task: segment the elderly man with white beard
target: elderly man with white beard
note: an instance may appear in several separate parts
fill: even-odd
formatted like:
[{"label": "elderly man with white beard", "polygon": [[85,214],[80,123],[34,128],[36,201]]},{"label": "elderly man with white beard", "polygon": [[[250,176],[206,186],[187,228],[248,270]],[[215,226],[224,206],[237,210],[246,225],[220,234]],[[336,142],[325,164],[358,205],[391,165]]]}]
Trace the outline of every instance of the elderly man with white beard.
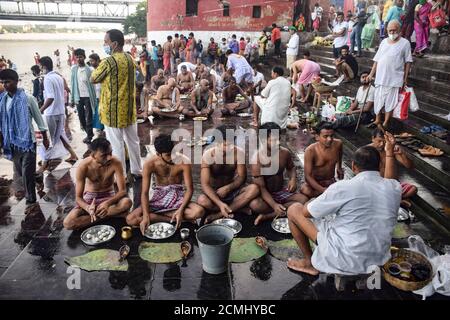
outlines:
[{"label": "elderly man with white beard", "polygon": [[375,77],[374,109],[376,116],[376,120],[368,127],[381,126],[381,111],[384,107],[385,117],[382,127],[386,129],[394,109],[398,102],[398,97],[399,93],[407,84],[407,80],[413,60],[412,61],[411,47],[409,41],[400,36],[401,25],[397,19],[389,22],[387,29],[388,37],[382,41],[378,50],[374,58],[374,63],[371,71],[367,78],[369,82]]}]

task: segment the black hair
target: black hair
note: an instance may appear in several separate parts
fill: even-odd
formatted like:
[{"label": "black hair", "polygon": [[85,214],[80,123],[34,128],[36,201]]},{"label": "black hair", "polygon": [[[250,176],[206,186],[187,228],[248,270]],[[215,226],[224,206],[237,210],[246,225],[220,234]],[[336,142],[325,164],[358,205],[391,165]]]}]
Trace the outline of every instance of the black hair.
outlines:
[{"label": "black hair", "polygon": [[234,76],[232,76],[228,78],[228,82],[235,82],[235,84],[237,80],[236,79]]},{"label": "black hair", "polygon": [[227,136],[227,130],[233,130],[233,133],[235,129],[236,128],[230,125],[222,125],[216,128],[216,129],[221,135],[223,140],[221,141],[225,141],[225,140]]},{"label": "black hair", "polygon": [[364,75],[369,75],[369,71],[364,71],[360,73],[360,77]]},{"label": "black hair", "polygon": [[243,37],[241,37],[240,40],[245,40],[245,38]]},{"label": "black hair", "polygon": [[272,70],[275,73],[279,76],[283,76],[284,75],[284,71],[282,67],[278,66],[274,66]]},{"label": "black hair", "polygon": [[344,14],[341,10],[340,12],[337,12],[336,16],[344,16]]},{"label": "black hair", "polygon": [[52,71],[53,69],[53,62],[51,58],[47,56],[46,56],[39,58],[39,62],[41,65],[46,67],[48,71]]},{"label": "black hair", "polygon": [[333,124],[329,122],[323,121],[321,121],[315,128],[315,133],[318,135],[320,135],[321,131],[324,130],[334,130]]},{"label": "black hair", "polygon": [[232,38],[236,38],[236,35],[234,34],[233,33]]},{"label": "black hair", "polygon": [[189,33],[189,37],[190,36],[194,37],[194,33],[190,32],[192,33]]},{"label": "black hair", "polygon": [[372,138],[380,137],[384,138],[384,133],[382,129],[376,128],[372,131]]},{"label": "black hair", "polygon": [[109,141],[105,138],[99,137],[101,138],[94,139],[91,143],[89,147],[92,153],[93,152],[99,151],[103,152],[107,152],[111,150],[111,145]]},{"label": "black hair", "polygon": [[355,166],[357,166],[360,170],[365,171],[379,171],[380,163],[380,154],[375,147],[371,146],[364,146],[358,149],[357,149],[353,157],[353,161]]},{"label": "black hair", "polygon": [[38,66],[40,65],[34,65],[29,69],[35,74],[39,74],[41,71],[40,67]]},{"label": "black hair", "polygon": [[84,50],[80,48],[79,48],[75,50],[74,51],[74,55],[76,56],[80,56],[80,55],[84,57],[85,59],[86,57],[85,50]]},{"label": "black hair", "polygon": [[234,52],[230,49],[229,48],[226,52],[226,55],[232,54]]},{"label": "black hair", "polygon": [[176,37],[174,38],[176,38],[180,37],[179,36],[178,32],[177,34],[176,32],[174,36]]},{"label": "black hair", "polygon": [[272,133],[272,131],[278,131],[278,133],[281,129],[281,127],[277,124],[273,122],[266,122],[260,126],[260,130],[263,129],[267,130],[267,136],[270,136]]},{"label": "black hair", "polygon": [[155,40],[151,40],[151,44],[154,45],[156,45],[156,41]]},{"label": "black hair", "polygon": [[167,153],[171,153],[173,149],[174,145],[170,135],[166,134],[161,134],[155,138],[154,144],[156,152],[160,154]]},{"label": "black hair", "polygon": [[275,28],[277,26],[276,23],[273,23],[272,26],[273,27]]},{"label": "black hair", "polygon": [[19,79],[19,77],[17,72],[11,69],[5,69],[1,71],[0,72],[0,80],[7,80],[18,81]]},{"label": "black hair", "polygon": [[120,30],[116,29],[112,29],[105,32],[108,34],[111,41],[112,42],[117,42],[120,47],[123,47],[125,42],[124,38],[124,34]]},{"label": "black hair", "polygon": [[167,40],[172,40],[172,36],[169,35],[167,38]]},{"label": "black hair", "polygon": [[342,49],[346,49],[348,51],[349,50],[349,46],[347,45],[343,45],[340,49],[342,52]]},{"label": "black hair", "polygon": [[309,50],[305,50],[303,53],[304,56],[310,57],[310,55],[311,55]]},{"label": "black hair", "polygon": [[92,59],[96,61],[100,61],[100,58],[98,54],[94,53],[93,52],[90,56],[89,54],[89,59]]}]

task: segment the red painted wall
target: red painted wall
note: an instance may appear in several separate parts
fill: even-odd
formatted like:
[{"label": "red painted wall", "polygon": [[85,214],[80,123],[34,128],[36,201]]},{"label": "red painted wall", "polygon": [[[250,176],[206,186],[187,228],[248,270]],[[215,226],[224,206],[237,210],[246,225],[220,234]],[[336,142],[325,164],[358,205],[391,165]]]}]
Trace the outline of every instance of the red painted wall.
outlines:
[{"label": "red painted wall", "polygon": [[[223,8],[219,6],[219,0],[198,0],[198,16],[186,17],[186,0],[148,0],[148,12],[147,21],[148,31],[182,30],[205,31],[230,31],[234,30],[247,31],[259,31],[275,22],[279,25],[283,26],[287,26],[292,24],[294,6],[294,0],[275,0],[271,1],[257,0],[227,0],[230,4],[230,17],[223,17]],[[261,18],[252,18],[253,6],[261,6]]]}]

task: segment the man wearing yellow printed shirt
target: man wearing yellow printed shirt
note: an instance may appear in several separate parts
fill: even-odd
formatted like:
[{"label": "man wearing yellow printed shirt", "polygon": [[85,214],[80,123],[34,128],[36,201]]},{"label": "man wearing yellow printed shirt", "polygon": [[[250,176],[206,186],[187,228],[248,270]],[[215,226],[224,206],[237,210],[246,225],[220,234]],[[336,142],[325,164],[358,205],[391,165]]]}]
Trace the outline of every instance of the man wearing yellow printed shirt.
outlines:
[{"label": "man wearing yellow printed shirt", "polygon": [[99,105],[100,121],[105,127],[106,138],[111,142],[113,155],[117,157],[122,163],[125,172],[126,172],[125,161],[125,154],[124,141],[127,147],[130,160],[130,164],[131,174],[139,176],[142,170],[139,143],[139,139],[137,133],[135,93],[135,65],[131,56],[123,51],[124,41],[124,34],[119,30],[113,29],[106,32],[104,39],[104,52],[110,56],[101,61],[98,67],[94,71],[91,76],[91,82],[96,83],[101,83],[101,92]]}]

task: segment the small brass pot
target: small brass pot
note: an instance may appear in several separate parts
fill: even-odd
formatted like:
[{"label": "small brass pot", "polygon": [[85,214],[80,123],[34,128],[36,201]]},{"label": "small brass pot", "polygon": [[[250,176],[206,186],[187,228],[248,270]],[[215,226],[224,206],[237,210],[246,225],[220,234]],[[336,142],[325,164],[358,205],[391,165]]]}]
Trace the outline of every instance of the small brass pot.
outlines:
[{"label": "small brass pot", "polygon": [[128,226],[124,226],[126,227],[122,227],[121,237],[123,240],[127,240],[131,238],[132,236],[132,228]]}]

